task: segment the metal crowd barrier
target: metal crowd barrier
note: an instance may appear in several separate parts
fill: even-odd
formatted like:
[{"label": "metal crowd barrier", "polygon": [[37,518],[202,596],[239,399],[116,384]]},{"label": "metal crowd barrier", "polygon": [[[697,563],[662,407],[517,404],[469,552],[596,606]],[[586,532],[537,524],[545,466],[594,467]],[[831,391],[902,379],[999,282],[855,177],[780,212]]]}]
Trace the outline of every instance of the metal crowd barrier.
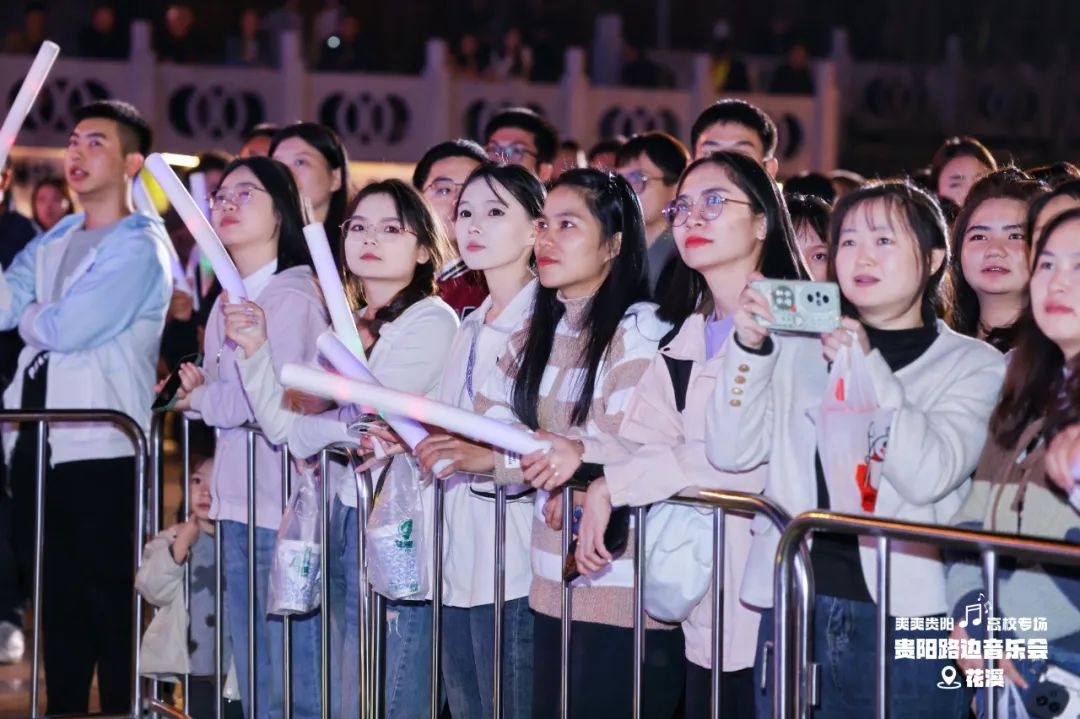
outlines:
[{"label": "metal crowd barrier", "polygon": [[[48,428],[50,424],[105,424],[114,426],[127,433],[133,444],[135,464],[134,486],[136,511],[133,568],[137,572],[141,558],[144,523],[147,470],[147,441],[143,431],[136,421],[127,415],[116,411],[75,409],[54,409],[37,411],[0,410],[0,423],[7,424],[37,423],[35,497],[33,579],[32,590],[32,639],[30,716],[35,719],[42,716],[39,705],[39,693],[42,604],[43,563],[45,522],[45,495]],[[132,586],[133,621],[132,644],[132,676],[129,714],[123,715],[125,719],[139,719],[142,698],[139,676],[139,647],[142,621],[140,597]]]},{"label": "metal crowd barrier", "polygon": [[[989,606],[996,607],[998,592],[997,562],[999,554],[1041,562],[1056,562],[1080,566],[1080,546],[1028,537],[942,526],[907,523],[863,516],[821,512],[808,512],[793,518],[783,533],[778,549],[775,582],[776,659],[774,669],[773,717],[795,716],[797,704],[800,712],[809,711],[816,700],[813,684],[814,670],[802,653],[802,647],[810,645],[806,624],[796,629],[789,617],[798,555],[809,533],[827,531],[877,538],[876,668],[875,719],[885,719],[888,714],[888,638],[890,570],[887,558],[892,540],[921,542],[941,548],[975,552],[980,555]],[[992,689],[986,693],[986,716],[996,716],[996,693]],[[791,648],[797,640],[800,644],[799,661],[793,661]],[[992,640],[994,633],[987,621],[986,638]],[[987,667],[993,670],[997,660],[989,657]]]}]

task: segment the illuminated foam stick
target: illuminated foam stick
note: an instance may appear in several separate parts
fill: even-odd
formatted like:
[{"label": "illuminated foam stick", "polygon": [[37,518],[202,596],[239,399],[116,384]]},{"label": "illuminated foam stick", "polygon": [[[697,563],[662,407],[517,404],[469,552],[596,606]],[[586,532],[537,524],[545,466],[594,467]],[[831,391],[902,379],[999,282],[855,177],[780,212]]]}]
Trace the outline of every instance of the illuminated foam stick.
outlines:
[{"label": "illuminated foam stick", "polygon": [[56,43],[44,40],[14,100],[0,129],[0,169],[5,165],[10,150],[14,145],[17,136],[59,53],[60,49]]},{"label": "illuminated foam stick", "polygon": [[[139,172],[134,180],[132,189],[134,205],[137,211],[157,219],[162,219],[145,184],[145,177]],[[189,295],[194,294],[173,243],[170,239],[165,243],[170,261],[170,267],[172,271],[174,288]]]},{"label": "illuminated foam stick", "polygon": [[[346,348],[362,362],[367,361],[361,339],[357,331],[352,311],[349,305],[336,264],[333,259],[324,226],[320,223],[309,223],[302,229],[330,315],[334,331]],[[339,371],[346,371],[339,367]]]},{"label": "illuminated foam stick", "polygon": [[[357,381],[382,386],[364,363],[349,350],[339,336],[328,330],[317,339],[317,347],[320,353],[344,376]],[[429,434],[417,420],[403,416],[390,414],[385,416],[386,421],[412,450]],[[433,467],[436,474],[440,474],[452,463],[448,460],[439,460]]]},{"label": "illuminated foam stick", "polygon": [[535,438],[530,433],[515,426],[420,396],[342,377],[320,370],[288,363],[282,370],[281,378],[284,385],[318,396],[375,408],[386,416],[399,415],[443,428],[451,432],[521,455],[549,449],[549,443]]},{"label": "illuminated foam stick", "polygon": [[153,152],[145,161],[145,166],[153,176],[188,229],[202,253],[210,262],[214,272],[223,288],[229,293],[230,301],[238,302],[247,296],[240,275],[227,252],[205,216],[199,208],[179,178],[161,155]]},{"label": "illuminated foam stick", "polygon": [[209,219],[210,215],[210,210],[208,200],[208,192],[205,173],[199,172],[193,172],[188,175],[188,180],[192,197],[198,207],[205,217]]}]

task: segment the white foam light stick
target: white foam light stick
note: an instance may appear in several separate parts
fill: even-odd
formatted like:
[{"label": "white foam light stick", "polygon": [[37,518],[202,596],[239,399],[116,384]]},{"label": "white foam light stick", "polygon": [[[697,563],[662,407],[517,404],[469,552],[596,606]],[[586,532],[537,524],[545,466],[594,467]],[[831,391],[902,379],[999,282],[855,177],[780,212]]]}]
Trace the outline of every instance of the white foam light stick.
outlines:
[{"label": "white foam light stick", "polygon": [[145,165],[161,187],[173,207],[184,222],[202,253],[210,262],[215,274],[223,288],[229,293],[230,301],[236,303],[247,296],[240,275],[227,252],[205,216],[199,208],[179,178],[161,155],[153,152],[145,161]]},{"label": "white foam light stick", "polygon": [[19,132],[59,53],[60,49],[56,43],[44,40],[0,128],[0,168],[3,167]]},{"label": "white foam light stick", "polygon": [[[153,218],[162,219],[145,185],[145,181],[141,173],[136,176],[132,189],[133,201],[136,210]],[[193,291],[187,280],[186,274],[172,241],[170,240],[165,243],[169,256],[174,288],[189,295],[194,295]]]},{"label": "white foam light stick", "polygon": [[[327,331],[318,338],[317,347],[320,353],[344,376],[357,381],[382,386],[365,364],[348,349],[341,338],[332,331]],[[412,450],[429,434],[417,420],[404,416],[389,414],[384,417],[387,422]],[[433,466],[434,474],[439,475],[451,464],[451,460],[441,460]]]},{"label": "white foam light stick", "polygon": [[205,173],[200,172],[193,172],[188,175],[188,180],[190,187],[190,194],[204,216],[209,220],[210,214],[210,210],[207,197],[208,193]]},{"label": "white foam light stick", "polygon": [[530,433],[512,425],[416,395],[342,377],[320,370],[288,363],[282,370],[282,384],[317,396],[372,407],[388,416],[399,415],[444,428],[449,431],[521,455],[549,449],[550,443],[535,438]]},{"label": "white foam light stick", "polygon": [[[324,226],[320,223],[309,223],[302,229],[330,315],[334,331],[344,347],[362,363],[367,362],[362,341],[357,331],[352,311],[349,306],[337,267],[332,255]],[[339,371],[346,372],[343,368],[337,367]]]}]

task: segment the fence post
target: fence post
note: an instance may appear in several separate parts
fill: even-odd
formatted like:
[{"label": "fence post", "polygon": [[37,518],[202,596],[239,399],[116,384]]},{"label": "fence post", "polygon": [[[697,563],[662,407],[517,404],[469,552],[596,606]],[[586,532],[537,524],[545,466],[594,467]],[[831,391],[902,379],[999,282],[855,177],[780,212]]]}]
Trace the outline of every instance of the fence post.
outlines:
[{"label": "fence post", "polygon": [[247,564],[246,568],[247,600],[247,665],[249,707],[250,715],[254,717],[258,716],[256,705],[257,694],[256,687],[256,608],[255,600],[256,586],[256,487],[255,464],[255,435],[252,429],[245,430],[246,440],[247,506]]},{"label": "fence post", "polygon": [[[570,651],[572,612],[572,592],[570,584],[563,575],[561,579],[560,670],[560,719],[569,719],[570,695]],[[573,509],[572,490],[567,487],[562,490],[562,506],[563,514],[562,529],[561,566],[565,566],[572,537]]]},{"label": "fence post", "polygon": [[305,120],[318,121],[316,108],[309,106],[310,94],[306,90],[308,86],[308,78],[302,54],[299,34],[295,31],[285,31],[280,33],[279,42],[280,66],[278,71],[281,84],[281,91],[277,96],[279,100],[272,120],[282,124]]},{"label": "fence post", "polygon": [[502,719],[502,666],[504,655],[502,644],[503,634],[505,595],[506,547],[506,517],[507,505],[506,484],[495,484],[495,533],[494,562],[495,568],[494,587],[494,633],[493,706],[492,716],[496,719]]},{"label": "fence post", "polygon": [[43,569],[44,529],[45,514],[44,507],[46,474],[45,470],[48,424],[44,421],[37,421],[35,484],[35,550],[33,566],[33,614],[32,629],[33,637],[31,691],[31,713],[34,718],[40,717],[39,702],[40,648],[41,642],[41,616]]}]

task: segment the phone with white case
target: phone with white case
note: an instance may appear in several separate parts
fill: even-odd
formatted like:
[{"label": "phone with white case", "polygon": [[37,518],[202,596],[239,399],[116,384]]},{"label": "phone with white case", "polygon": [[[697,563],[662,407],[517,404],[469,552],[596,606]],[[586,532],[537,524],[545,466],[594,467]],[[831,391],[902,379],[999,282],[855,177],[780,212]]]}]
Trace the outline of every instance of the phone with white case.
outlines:
[{"label": "phone with white case", "polygon": [[831,332],[839,326],[840,314],[840,293],[837,283],[793,280],[764,279],[755,281],[750,284],[767,298],[773,318],[772,323],[761,317],[755,317],[759,324],[772,330],[816,334]]}]

